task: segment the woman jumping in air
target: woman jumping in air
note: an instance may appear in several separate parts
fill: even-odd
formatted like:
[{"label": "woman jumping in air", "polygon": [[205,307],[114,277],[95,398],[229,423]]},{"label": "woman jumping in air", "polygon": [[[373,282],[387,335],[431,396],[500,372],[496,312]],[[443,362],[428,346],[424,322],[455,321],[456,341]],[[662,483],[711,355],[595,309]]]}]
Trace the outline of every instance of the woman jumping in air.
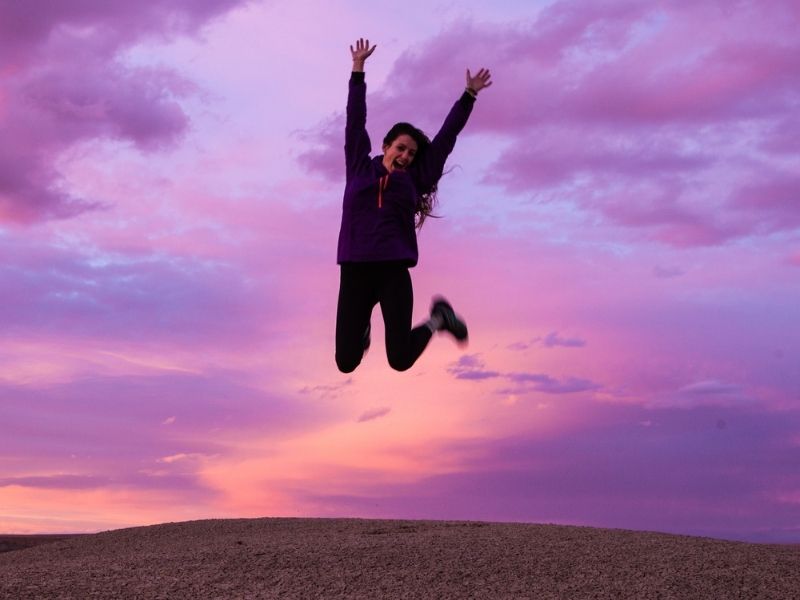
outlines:
[{"label": "woman jumping in air", "polygon": [[385,343],[390,367],[400,371],[410,368],[422,353],[435,331],[447,331],[461,343],[467,340],[467,326],[444,298],[434,297],[429,320],[412,329],[413,290],[409,271],[418,261],[416,230],[430,213],[435,202],[437,185],[442,175],[446,159],[453,150],[457,136],[466,124],[479,91],[491,85],[489,70],[482,69],[473,77],[467,69],[465,91],[452,107],[441,128],[431,142],[422,131],[407,123],[396,123],[383,140],[382,155],[370,157],[371,145],[366,129],[366,89],[364,65],[375,49],[361,38],[351,50],[353,65],[349,86],[345,140],[346,180],[337,261],[341,268],[336,327],[336,364],[342,372],[349,373],[356,369],[370,343],[370,318],[374,306],[380,302],[385,326]]}]

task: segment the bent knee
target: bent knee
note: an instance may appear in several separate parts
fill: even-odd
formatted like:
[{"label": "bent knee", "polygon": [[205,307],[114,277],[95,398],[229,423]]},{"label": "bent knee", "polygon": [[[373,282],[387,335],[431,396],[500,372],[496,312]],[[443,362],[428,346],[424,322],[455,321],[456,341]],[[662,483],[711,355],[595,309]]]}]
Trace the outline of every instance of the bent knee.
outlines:
[{"label": "bent knee", "polygon": [[391,357],[389,357],[388,360],[390,367],[395,370],[402,372],[410,369],[413,363],[406,360],[402,360]]},{"label": "bent knee", "polygon": [[351,359],[343,359],[338,356],[336,358],[337,369],[338,368],[340,372],[347,374],[353,372],[359,365],[361,361],[360,359],[355,360]]}]

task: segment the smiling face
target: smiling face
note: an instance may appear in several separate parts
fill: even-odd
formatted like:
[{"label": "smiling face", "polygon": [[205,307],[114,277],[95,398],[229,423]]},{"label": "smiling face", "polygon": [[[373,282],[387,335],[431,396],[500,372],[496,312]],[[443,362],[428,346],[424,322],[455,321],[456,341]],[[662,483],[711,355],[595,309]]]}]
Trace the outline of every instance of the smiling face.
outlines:
[{"label": "smiling face", "polygon": [[417,152],[418,148],[417,142],[408,134],[401,134],[390,143],[383,146],[384,157],[383,160],[383,165],[387,170],[390,173],[396,170],[403,171],[407,170],[411,164]]}]

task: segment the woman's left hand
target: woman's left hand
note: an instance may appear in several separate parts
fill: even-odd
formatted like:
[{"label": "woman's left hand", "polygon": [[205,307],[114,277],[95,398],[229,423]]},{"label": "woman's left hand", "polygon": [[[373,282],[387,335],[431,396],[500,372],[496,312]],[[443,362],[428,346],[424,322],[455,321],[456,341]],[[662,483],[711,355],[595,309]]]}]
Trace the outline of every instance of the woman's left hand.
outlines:
[{"label": "woman's left hand", "polygon": [[475,76],[472,76],[468,68],[466,72],[466,82],[467,88],[471,90],[477,94],[482,89],[491,86],[492,82],[490,80],[491,76],[489,70],[482,67]]}]

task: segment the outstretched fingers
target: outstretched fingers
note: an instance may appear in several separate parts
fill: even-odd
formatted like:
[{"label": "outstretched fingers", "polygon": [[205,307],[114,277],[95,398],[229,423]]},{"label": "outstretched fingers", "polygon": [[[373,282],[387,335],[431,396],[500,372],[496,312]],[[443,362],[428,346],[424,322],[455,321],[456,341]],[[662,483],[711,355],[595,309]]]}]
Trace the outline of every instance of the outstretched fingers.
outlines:
[{"label": "outstretched fingers", "polygon": [[482,89],[491,86],[492,83],[489,69],[482,68],[473,76],[468,68],[466,72],[467,87],[477,92]]},{"label": "outstretched fingers", "polygon": [[373,53],[377,45],[370,47],[368,39],[361,38],[356,41],[355,48],[350,44],[350,48],[353,60],[364,61]]}]

